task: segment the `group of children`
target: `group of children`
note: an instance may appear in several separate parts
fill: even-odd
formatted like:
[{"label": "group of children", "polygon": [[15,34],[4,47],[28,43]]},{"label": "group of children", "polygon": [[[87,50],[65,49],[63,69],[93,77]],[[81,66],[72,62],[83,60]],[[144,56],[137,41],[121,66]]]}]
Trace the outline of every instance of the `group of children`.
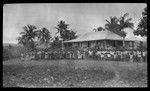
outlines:
[{"label": "group of children", "polygon": [[140,62],[146,62],[147,60],[147,51],[132,50],[128,51],[110,50],[112,51],[107,50],[103,51],[94,51],[90,50],[84,51],[79,50],[75,50],[73,51],[60,51],[46,52],[42,51],[34,52],[30,52],[23,54],[21,54],[21,60],[42,60],[40,59],[49,60],[66,59],[88,59],[92,58],[91,59],[102,60],[109,61],[107,60],[119,61],[123,61]]}]

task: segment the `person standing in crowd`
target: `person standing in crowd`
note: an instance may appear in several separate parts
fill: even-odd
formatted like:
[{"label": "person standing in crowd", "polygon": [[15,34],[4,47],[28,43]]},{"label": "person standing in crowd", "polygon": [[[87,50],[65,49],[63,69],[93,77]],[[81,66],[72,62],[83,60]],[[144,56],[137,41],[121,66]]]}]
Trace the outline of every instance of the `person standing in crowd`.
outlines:
[{"label": "person standing in crowd", "polygon": [[24,53],[21,53],[21,61],[24,61],[25,60],[24,55]]},{"label": "person standing in crowd", "polygon": [[147,51],[145,51],[145,62],[147,62]]},{"label": "person standing in crowd", "polygon": [[115,57],[113,57],[115,62],[117,59],[117,52],[115,51],[113,56]]},{"label": "person standing in crowd", "polygon": [[37,53],[38,55],[37,54],[38,59],[41,59],[41,51],[38,51]]},{"label": "person standing in crowd", "polygon": [[57,58],[59,61],[60,57],[60,51],[55,52],[57,53]]},{"label": "person standing in crowd", "polygon": [[32,52],[31,55],[31,60],[32,62],[35,58],[35,52]]},{"label": "person standing in crowd", "polygon": [[34,54],[35,56],[35,60],[38,60],[37,53],[36,51]]},{"label": "person standing in crowd", "polygon": [[29,53],[26,53],[26,58],[25,56],[26,61],[29,61]]},{"label": "person standing in crowd", "polygon": [[72,54],[72,59],[75,59],[75,51],[73,49]]},{"label": "person standing in crowd", "polygon": [[102,61],[106,59],[104,59],[104,55],[103,51],[102,51],[100,56]]},{"label": "person standing in crowd", "polygon": [[130,62],[133,62],[133,55],[134,55],[132,50],[130,53]]},{"label": "person standing in crowd", "polygon": [[123,61],[123,51],[120,51],[120,61]]},{"label": "person standing in crowd", "polygon": [[138,62],[137,51],[134,51],[134,61],[137,62]]},{"label": "person standing in crowd", "polygon": [[89,50],[88,52],[90,59],[92,57],[93,53],[93,52]]},{"label": "person standing in crowd", "polygon": [[111,58],[110,50],[109,52],[108,50],[107,56],[107,60],[110,60]]},{"label": "person standing in crowd", "polygon": [[86,59],[86,53],[84,49],[83,54],[83,59]]},{"label": "person standing in crowd", "polygon": [[63,58],[66,59],[66,57],[67,51],[65,49],[63,52]]},{"label": "person standing in crowd", "polygon": [[48,52],[45,52],[45,59],[48,60]]},{"label": "person standing in crowd", "polygon": [[81,57],[79,49],[77,52],[77,58],[80,59]]},{"label": "person standing in crowd", "polygon": [[52,56],[54,56],[54,60],[57,60],[58,56],[57,51],[54,51],[54,55]]},{"label": "person standing in crowd", "polygon": [[112,62],[114,53],[113,51],[110,51],[110,55],[111,55],[110,59]]},{"label": "person standing in crowd", "polygon": [[142,61],[141,51],[137,51],[137,55],[139,60],[139,62],[143,62]]},{"label": "person standing in crowd", "polygon": [[70,59],[71,57],[70,51],[67,51],[67,59]]},{"label": "person standing in crowd", "polygon": [[126,55],[127,59],[126,61],[130,61],[130,57],[131,51],[127,51]]},{"label": "person standing in crowd", "polygon": [[107,59],[107,51],[103,51],[104,57],[104,61],[108,60]]},{"label": "person standing in crowd", "polygon": [[54,60],[54,51],[52,51],[51,54],[51,59]]},{"label": "person standing in crowd", "polygon": [[50,50],[49,55],[49,60],[53,59],[52,58],[52,52]]},{"label": "person standing in crowd", "polygon": [[117,51],[117,61],[121,61],[121,52],[119,51]]},{"label": "person standing in crowd", "polygon": [[127,58],[127,54],[126,51],[122,51],[122,61],[126,61],[127,60],[126,56]]},{"label": "person standing in crowd", "polygon": [[101,52],[99,51],[97,51],[96,54],[97,59],[100,60],[100,58]]},{"label": "person standing in crowd", "polygon": [[146,51],[143,51],[142,53],[143,61],[146,62],[147,61],[146,58]]}]

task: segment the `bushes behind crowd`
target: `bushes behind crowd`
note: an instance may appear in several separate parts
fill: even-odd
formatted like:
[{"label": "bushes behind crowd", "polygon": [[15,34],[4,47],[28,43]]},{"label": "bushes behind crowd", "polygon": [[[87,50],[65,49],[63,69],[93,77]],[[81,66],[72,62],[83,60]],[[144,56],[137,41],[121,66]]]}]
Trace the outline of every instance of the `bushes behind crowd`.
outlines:
[{"label": "bushes behind crowd", "polygon": [[11,46],[11,48],[8,46],[3,46],[3,60],[7,60],[15,58],[21,57],[21,53],[25,53],[26,51],[24,47],[22,46]]}]

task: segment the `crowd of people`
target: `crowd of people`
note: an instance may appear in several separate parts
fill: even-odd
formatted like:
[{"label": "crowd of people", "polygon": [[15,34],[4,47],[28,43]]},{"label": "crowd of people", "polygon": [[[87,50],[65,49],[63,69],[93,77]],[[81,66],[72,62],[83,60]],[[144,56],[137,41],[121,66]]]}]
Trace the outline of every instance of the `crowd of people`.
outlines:
[{"label": "crowd of people", "polygon": [[34,52],[30,52],[22,54],[21,55],[21,60],[42,60],[40,59],[48,60],[52,60],[69,59],[92,59],[101,60],[110,61],[108,60],[117,61],[122,61],[139,62],[146,62],[147,60],[147,51],[133,50],[122,51],[116,50],[98,50],[100,51],[96,50],[97,51],[89,50],[85,51],[81,50],[67,50],[62,51],[52,51],[50,52],[46,51],[48,52],[42,51]]}]

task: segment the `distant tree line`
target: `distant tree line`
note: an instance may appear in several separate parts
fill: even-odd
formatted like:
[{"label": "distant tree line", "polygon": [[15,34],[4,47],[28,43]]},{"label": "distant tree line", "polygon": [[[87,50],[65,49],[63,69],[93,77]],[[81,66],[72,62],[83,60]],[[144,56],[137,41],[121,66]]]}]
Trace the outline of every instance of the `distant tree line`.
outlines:
[{"label": "distant tree line", "polygon": [[58,36],[56,36],[52,37],[51,33],[48,29],[44,27],[40,29],[36,29],[38,28],[34,25],[28,25],[23,27],[23,30],[25,31],[21,32],[20,31],[20,35],[21,36],[17,37],[18,43],[23,45],[26,49],[27,47],[27,50],[32,51],[37,50],[37,47],[41,45],[47,46],[46,47],[46,49],[53,48],[51,49],[60,48],[62,47],[62,42],[64,41],[71,40],[77,37],[76,35],[76,31],[75,33],[72,29],[68,29],[69,24],[66,24],[65,21],[61,20],[61,22],[60,20],[55,28],[57,29],[57,33],[55,33],[60,35]]}]

